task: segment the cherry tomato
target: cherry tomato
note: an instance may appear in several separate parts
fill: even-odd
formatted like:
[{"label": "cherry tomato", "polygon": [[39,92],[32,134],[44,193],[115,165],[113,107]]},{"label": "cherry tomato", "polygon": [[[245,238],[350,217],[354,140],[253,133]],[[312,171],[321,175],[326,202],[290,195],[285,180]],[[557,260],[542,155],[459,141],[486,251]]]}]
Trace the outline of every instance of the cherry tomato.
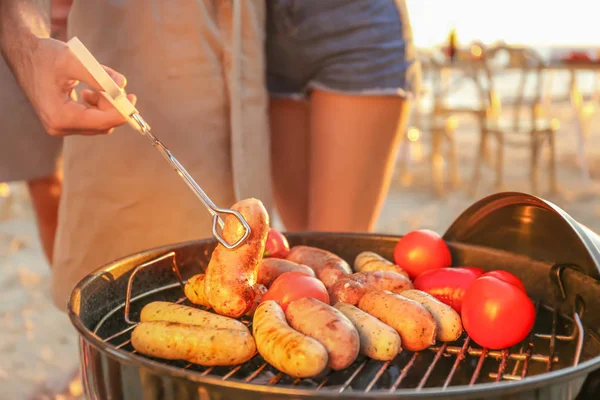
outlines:
[{"label": "cherry tomato", "polygon": [[464,294],[469,287],[480,275],[478,271],[474,271],[468,267],[466,268],[444,268],[427,271],[419,275],[413,282],[415,289],[427,292],[442,302],[450,306],[459,313],[461,312]]},{"label": "cherry tomato", "polygon": [[451,254],[444,240],[436,233],[430,230],[417,230],[409,233],[400,239],[395,248],[394,253],[394,259],[395,263],[406,271],[411,279],[415,278],[425,271],[447,267],[451,267]]},{"label": "cherry tomato", "polygon": [[264,257],[281,258],[285,258],[290,251],[290,247],[288,242],[285,236],[280,232],[274,228],[269,228],[266,244],[265,248]]},{"label": "cherry tomato", "polygon": [[495,270],[483,274],[482,276],[491,276],[516,286],[520,289],[526,293],[526,289],[520,279],[514,275],[506,271],[500,270]]},{"label": "cherry tomato", "polygon": [[301,298],[314,298],[330,305],[330,298],[325,286],[319,279],[312,277],[300,272],[289,272],[281,274],[274,282],[262,298],[261,302],[268,300],[277,300],[284,311],[290,302]]},{"label": "cherry tomato", "polygon": [[494,349],[502,349],[510,347],[525,339],[533,327],[535,320],[535,308],[531,300],[526,293],[514,285],[492,276],[482,276],[470,285],[464,296],[461,314],[464,329],[474,341],[485,348]]}]

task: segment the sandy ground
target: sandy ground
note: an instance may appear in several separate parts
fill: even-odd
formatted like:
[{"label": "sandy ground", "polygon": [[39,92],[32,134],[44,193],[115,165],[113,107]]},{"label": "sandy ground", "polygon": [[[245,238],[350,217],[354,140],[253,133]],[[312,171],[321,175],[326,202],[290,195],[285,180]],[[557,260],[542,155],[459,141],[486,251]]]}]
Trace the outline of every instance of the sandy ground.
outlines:
[{"label": "sandy ground", "polygon": [[[33,391],[41,385],[63,379],[78,363],[76,336],[66,316],[54,309],[49,296],[49,270],[42,254],[27,193],[21,184],[10,185],[12,192],[10,199],[0,197],[0,328],[0,399],[31,399]],[[432,190],[429,166],[427,156],[427,142],[411,146],[411,162],[407,170],[397,171],[378,226],[379,232],[404,233],[415,228],[430,228],[442,233],[459,214],[475,200],[493,192],[492,175],[487,171],[475,197],[467,196],[465,184],[442,198],[435,197]],[[567,107],[562,107],[557,112],[558,117],[563,119],[562,129],[558,134],[560,195],[549,199],[595,230],[600,232],[599,203],[600,185],[596,182],[584,188],[575,161],[575,138]],[[530,191],[528,180],[528,153],[524,150],[506,151],[506,190]],[[462,178],[464,183],[469,182],[477,138],[473,127],[468,121],[462,120],[457,133]],[[600,132],[593,132],[587,147],[593,177],[600,175]],[[547,197],[542,190],[538,195]]]}]

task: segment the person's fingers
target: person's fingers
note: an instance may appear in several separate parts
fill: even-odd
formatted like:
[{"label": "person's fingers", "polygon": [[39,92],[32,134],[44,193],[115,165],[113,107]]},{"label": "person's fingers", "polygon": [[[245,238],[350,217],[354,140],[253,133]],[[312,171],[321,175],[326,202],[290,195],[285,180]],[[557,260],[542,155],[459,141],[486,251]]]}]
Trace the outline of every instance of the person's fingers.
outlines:
[{"label": "person's fingers", "polygon": [[134,94],[128,94],[127,97],[131,103],[135,106],[137,102],[137,96]]},{"label": "person's fingers", "polygon": [[101,96],[99,92],[88,89],[85,89],[81,91],[81,97],[85,102],[91,106],[97,107],[98,103],[99,100]]},{"label": "person's fingers", "polygon": [[[62,127],[66,129],[81,131],[102,132],[124,124],[127,119],[122,115],[112,106],[102,109],[94,107],[86,107],[85,105],[70,101],[62,107],[63,114],[60,119]],[[107,99],[100,98],[97,103],[100,104]]]},{"label": "person's fingers", "polygon": [[116,71],[109,67],[103,65],[103,67],[106,71],[117,84],[117,85],[123,89],[125,88],[127,84],[127,80],[125,76]]}]

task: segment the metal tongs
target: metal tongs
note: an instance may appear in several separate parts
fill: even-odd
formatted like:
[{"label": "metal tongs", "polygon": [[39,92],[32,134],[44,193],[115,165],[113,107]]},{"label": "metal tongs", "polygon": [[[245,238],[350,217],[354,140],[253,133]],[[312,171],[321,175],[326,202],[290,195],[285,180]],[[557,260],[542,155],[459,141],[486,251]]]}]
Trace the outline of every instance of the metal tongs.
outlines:
[{"label": "metal tongs", "polygon": [[[212,233],[216,240],[228,249],[234,249],[240,246],[250,235],[251,229],[247,222],[239,212],[229,209],[217,207],[174,156],[153,134],[150,127],[145,121],[131,102],[127,99],[126,94],[115,82],[78,38],[74,37],[67,42],[68,47],[90,73],[104,91],[100,92],[127,120],[133,128],[147,137],[155,147],[171,165],[188,186],[204,204],[213,217]],[[229,243],[222,237],[216,225],[223,229],[224,224],[219,214],[227,214],[234,215],[244,227],[244,234],[239,240],[233,243]]]}]

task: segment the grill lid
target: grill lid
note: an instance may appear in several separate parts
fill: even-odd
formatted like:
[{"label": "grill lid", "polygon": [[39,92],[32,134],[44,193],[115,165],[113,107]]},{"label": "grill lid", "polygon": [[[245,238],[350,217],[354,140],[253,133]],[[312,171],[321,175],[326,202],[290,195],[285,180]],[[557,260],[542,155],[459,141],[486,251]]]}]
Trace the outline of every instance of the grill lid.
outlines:
[{"label": "grill lid", "polygon": [[495,194],[482,199],[472,205],[459,216],[448,229],[444,235],[444,240],[494,248],[524,255],[533,259],[551,263],[576,265],[593,278],[600,279],[600,237],[589,229],[576,221],[562,209],[550,202],[528,194],[515,192],[504,192]]}]

